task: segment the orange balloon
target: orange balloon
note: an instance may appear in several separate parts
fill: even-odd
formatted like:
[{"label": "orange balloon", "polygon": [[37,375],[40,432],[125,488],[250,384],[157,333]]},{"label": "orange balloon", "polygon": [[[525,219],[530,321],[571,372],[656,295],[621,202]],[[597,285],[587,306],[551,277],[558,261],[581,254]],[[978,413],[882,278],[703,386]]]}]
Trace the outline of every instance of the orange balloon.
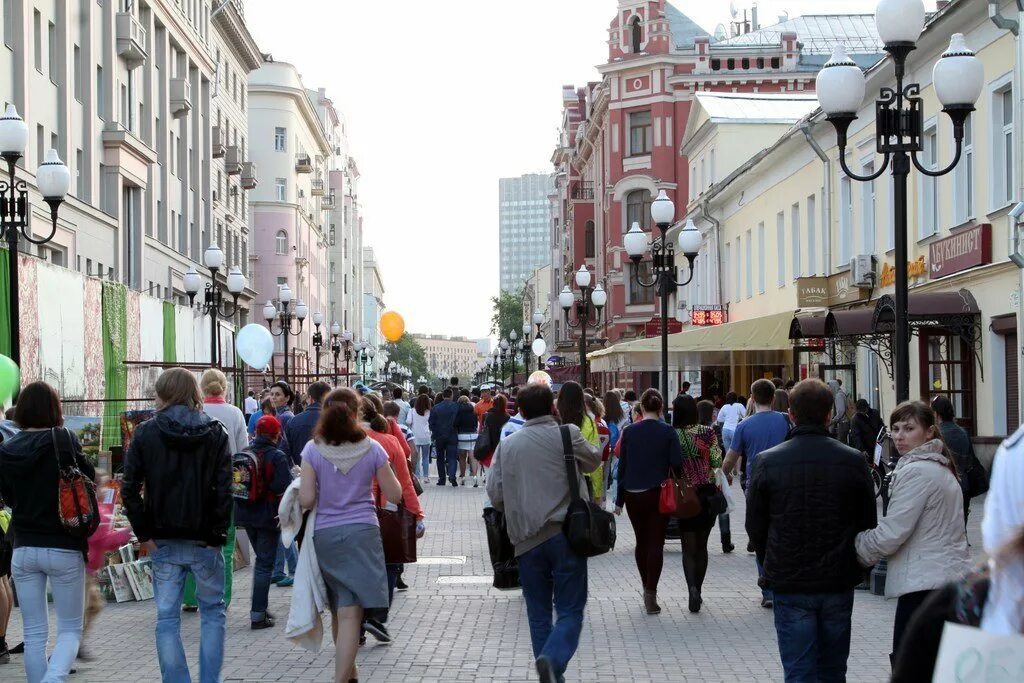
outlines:
[{"label": "orange balloon", "polygon": [[381,332],[387,341],[392,342],[396,342],[403,336],[405,329],[404,320],[401,315],[393,311],[388,311],[383,314],[380,319],[379,326]]}]

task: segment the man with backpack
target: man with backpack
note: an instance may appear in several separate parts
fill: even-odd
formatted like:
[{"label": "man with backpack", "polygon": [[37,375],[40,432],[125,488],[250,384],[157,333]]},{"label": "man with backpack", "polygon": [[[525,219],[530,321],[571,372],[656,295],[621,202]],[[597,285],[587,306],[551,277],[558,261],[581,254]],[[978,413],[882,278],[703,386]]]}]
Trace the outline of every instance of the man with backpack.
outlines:
[{"label": "man with backpack", "polygon": [[245,529],[255,553],[250,620],[253,631],[274,627],[274,618],[267,611],[272,574],[281,534],[277,518],[280,499],[292,481],[290,459],[277,447],[281,431],[281,424],[275,416],[264,416],[257,421],[255,440],[249,447],[232,457],[233,476],[232,492],[234,499],[236,525]]}]

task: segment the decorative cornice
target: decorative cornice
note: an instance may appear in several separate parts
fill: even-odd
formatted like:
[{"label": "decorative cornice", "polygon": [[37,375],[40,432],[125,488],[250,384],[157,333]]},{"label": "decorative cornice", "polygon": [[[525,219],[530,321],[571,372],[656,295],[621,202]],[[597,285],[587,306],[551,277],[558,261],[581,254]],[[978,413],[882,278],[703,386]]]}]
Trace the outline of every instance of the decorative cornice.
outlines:
[{"label": "decorative cornice", "polygon": [[213,22],[215,26],[225,38],[225,43],[233,49],[246,69],[252,71],[259,68],[263,62],[263,56],[259,49],[235,3],[228,0],[222,0],[221,4],[226,6],[223,10],[219,11],[214,18]]}]

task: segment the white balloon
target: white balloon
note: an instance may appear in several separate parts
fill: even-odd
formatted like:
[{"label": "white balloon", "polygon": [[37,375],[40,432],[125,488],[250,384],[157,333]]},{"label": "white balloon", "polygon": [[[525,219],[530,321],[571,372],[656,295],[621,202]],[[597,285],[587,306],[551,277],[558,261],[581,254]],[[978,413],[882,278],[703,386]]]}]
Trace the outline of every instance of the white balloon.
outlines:
[{"label": "white balloon", "polygon": [[236,351],[244,362],[254,369],[261,371],[265,369],[273,356],[274,348],[274,342],[273,337],[267,328],[262,325],[254,323],[245,326],[238,333],[236,337]]}]

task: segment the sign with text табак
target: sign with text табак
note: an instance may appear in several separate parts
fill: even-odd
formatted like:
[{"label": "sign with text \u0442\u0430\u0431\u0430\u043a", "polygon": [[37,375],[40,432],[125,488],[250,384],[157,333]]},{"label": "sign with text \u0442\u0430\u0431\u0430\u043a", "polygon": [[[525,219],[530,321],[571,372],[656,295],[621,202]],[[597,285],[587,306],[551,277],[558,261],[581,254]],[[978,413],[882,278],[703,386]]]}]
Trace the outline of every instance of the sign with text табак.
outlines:
[{"label": "sign with text \u0442\u0430\u0431\u0430\u043a", "polygon": [[954,234],[949,237],[932,243],[929,247],[929,279],[937,279],[978,266],[990,264],[992,259],[991,225],[986,223],[978,225]]}]

